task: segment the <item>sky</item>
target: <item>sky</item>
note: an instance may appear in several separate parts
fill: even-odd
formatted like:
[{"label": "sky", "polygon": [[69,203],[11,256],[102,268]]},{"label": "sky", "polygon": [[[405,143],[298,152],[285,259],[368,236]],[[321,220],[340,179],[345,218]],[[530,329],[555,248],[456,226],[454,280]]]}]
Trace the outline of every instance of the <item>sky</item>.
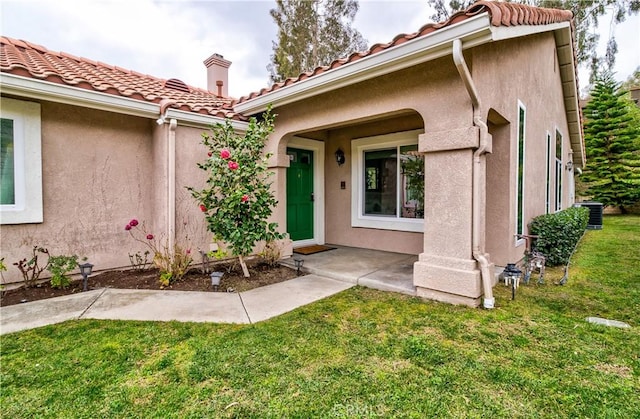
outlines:
[{"label": "sky", "polygon": [[[275,1],[173,0],[154,1],[148,0],[0,0],[0,33],[4,36],[26,40],[43,46],[52,51],[60,51],[166,79],[177,78],[192,86],[206,88],[206,70],[203,61],[215,52],[233,63],[229,69],[229,95],[236,98],[268,86],[268,66],[277,29],[268,11],[275,6]],[[407,0],[387,1],[359,0],[360,8],[353,26],[360,31],[369,44],[390,42],[399,33],[412,33],[430,21],[429,17],[432,13],[425,0]],[[619,49],[615,71],[618,80],[625,80],[640,64],[640,18],[636,16],[615,28]],[[599,30],[602,40],[602,51],[609,34],[609,19],[602,18]],[[583,68],[579,74],[582,90],[587,85],[588,71]]]}]

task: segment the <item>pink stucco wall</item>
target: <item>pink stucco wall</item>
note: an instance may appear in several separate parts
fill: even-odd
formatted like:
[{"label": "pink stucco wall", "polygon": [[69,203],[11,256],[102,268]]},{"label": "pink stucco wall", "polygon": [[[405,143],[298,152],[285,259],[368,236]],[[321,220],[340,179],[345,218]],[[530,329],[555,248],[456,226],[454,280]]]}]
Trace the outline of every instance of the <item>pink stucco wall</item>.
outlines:
[{"label": "pink stucco wall", "polygon": [[[515,206],[517,157],[516,152],[518,109],[518,100],[526,107],[525,186],[524,214],[526,221],[545,212],[546,190],[546,143],[547,133],[551,134],[552,142],[551,154],[555,152],[555,133],[556,129],[563,135],[563,167],[569,159],[570,144],[562,94],[562,89],[553,34],[548,33],[517,40],[504,41],[472,50],[473,76],[484,104],[484,111],[491,109],[507,121],[499,121],[491,127],[494,138],[494,152],[487,157],[487,231],[491,232],[487,239],[487,249],[496,264],[501,265],[519,260],[523,256],[524,245],[515,246],[514,242],[516,210]],[[563,169],[563,208],[567,208],[573,203],[569,194],[569,184],[574,174]],[[551,211],[554,212],[554,165],[552,160],[550,181]]]},{"label": "pink stucco wall", "polygon": [[[146,250],[143,245],[134,241],[124,230],[124,226],[134,217],[145,222],[147,229],[160,237],[165,234],[167,165],[166,149],[168,124],[159,128],[153,120],[49,102],[41,102],[44,223],[37,224],[1,225],[0,253],[10,269],[3,275],[7,282],[19,281],[22,277],[13,263],[29,255],[34,245],[47,247],[52,254],[86,256],[98,271],[129,266],[128,254]],[[201,129],[178,126],[176,136],[176,219],[178,240],[189,232],[189,246],[208,249],[210,236],[206,231],[203,216],[184,186],[200,186],[203,182],[203,175],[195,164],[206,152],[200,142]]]}]

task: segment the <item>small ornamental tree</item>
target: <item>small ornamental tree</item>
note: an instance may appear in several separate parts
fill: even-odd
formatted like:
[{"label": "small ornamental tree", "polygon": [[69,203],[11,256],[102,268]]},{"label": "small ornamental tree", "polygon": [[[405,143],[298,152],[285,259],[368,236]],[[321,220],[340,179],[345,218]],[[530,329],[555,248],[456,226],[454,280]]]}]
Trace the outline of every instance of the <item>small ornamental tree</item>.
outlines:
[{"label": "small ornamental tree", "polygon": [[197,166],[207,172],[208,178],[204,189],[187,188],[199,204],[200,210],[204,212],[209,231],[214,234],[214,240],[224,242],[233,255],[238,257],[246,278],[249,274],[244,258],[252,253],[258,241],[270,242],[284,237],[277,230],[277,223],[267,223],[277,202],[271,189],[269,178],[274,174],[268,171],[267,160],[271,155],[262,153],[269,134],[274,130],[274,116],[269,108],[259,121],[255,118],[251,118],[246,132],[242,135],[237,134],[229,120],[211,127],[211,132],[202,134],[202,144],[208,148],[208,158]]}]

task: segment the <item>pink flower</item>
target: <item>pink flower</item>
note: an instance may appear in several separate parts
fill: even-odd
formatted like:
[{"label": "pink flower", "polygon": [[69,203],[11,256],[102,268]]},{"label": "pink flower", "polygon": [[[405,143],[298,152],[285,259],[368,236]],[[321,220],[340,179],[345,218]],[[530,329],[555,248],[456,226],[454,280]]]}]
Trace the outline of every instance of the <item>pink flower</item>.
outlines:
[{"label": "pink flower", "polygon": [[125,227],[126,232],[127,231],[131,230],[132,226],[129,224],[128,223]]},{"label": "pink flower", "polygon": [[220,157],[225,160],[230,158],[231,156],[231,154],[229,150],[227,149],[222,149],[220,153]]},{"label": "pink flower", "polygon": [[237,170],[239,167],[238,163],[237,163],[233,161],[229,161],[228,166],[230,170]]},{"label": "pink flower", "polygon": [[200,204],[200,206],[199,207],[202,212],[206,212],[207,210],[206,206],[204,204]]},{"label": "pink flower", "polygon": [[187,248],[186,253],[188,256],[191,252],[191,250],[189,249],[188,250]]},{"label": "pink flower", "polygon": [[208,157],[212,157],[213,152],[212,154],[212,152],[209,152],[207,153]]},{"label": "pink flower", "polygon": [[129,223],[130,226],[133,227],[137,226],[139,224],[137,219],[132,219]]},{"label": "pink flower", "polygon": [[153,240],[154,238],[153,234],[149,234],[146,236],[147,240]]},{"label": "pink flower", "polygon": [[245,194],[245,195],[242,196],[241,201],[242,202],[247,202],[249,198],[249,196]]}]

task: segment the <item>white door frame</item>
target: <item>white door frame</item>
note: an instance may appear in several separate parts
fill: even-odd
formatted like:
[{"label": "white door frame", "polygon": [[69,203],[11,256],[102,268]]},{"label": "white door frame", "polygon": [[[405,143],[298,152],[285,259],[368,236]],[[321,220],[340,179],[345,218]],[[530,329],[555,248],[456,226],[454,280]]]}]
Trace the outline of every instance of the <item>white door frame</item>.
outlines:
[{"label": "white door frame", "polygon": [[312,151],[314,155],[314,175],[314,237],[311,239],[293,241],[293,247],[300,247],[317,244],[325,244],[325,199],[324,176],[325,146],[325,142],[296,137],[294,137],[288,142],[287,147]]}]

